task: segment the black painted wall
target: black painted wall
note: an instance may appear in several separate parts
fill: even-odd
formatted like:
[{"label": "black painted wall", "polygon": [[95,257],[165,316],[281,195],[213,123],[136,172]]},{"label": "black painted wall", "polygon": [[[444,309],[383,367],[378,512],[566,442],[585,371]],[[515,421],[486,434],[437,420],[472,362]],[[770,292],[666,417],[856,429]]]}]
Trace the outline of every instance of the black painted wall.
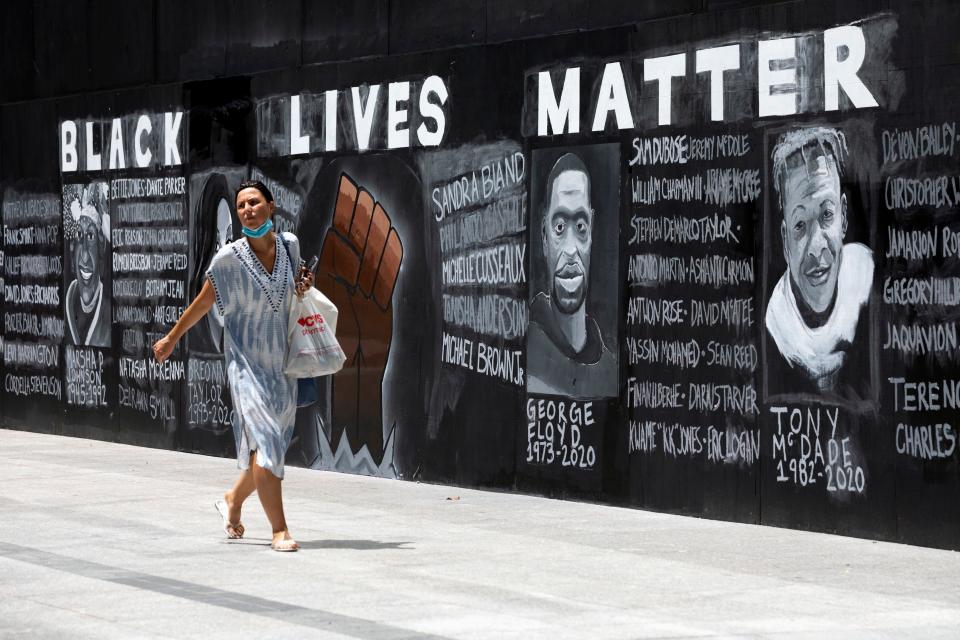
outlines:
[{"label": "black painted wall", "polygon": [[[339,334],[351,360],[343,372],[323,382],[322,403],[300,413],[287,463],[392,477],[535,492],[710,517],[957,548],[960,488],[956,432],[958,266],[955,125],[960,9],[948,1],[777,2],[414,2],[37,2],[2,6],[0,112],[4,239],[3,424],[8,427],[232,456],[231,406],[215,323],[204,321],[185,338],[167,369],[149,367],[149,346],[191,298],[213,246],[238,237],[238,221],[217,208],[244,176],[263,177],[278,196],[278,226],[293,230],[322,263],[317,285],[341,307]],[[818,385],[775,336],[766,317],[787,268],[773,154],[783,135],[817,128],[839,132],[831,152],[819,155],[839,182],[834,207],[803,222],[820,230],[845,211],[842,239],[818,255],[822,264],[848,265],[827,313],[780,336],[835,334],[828,353],[842,352],[839,373]],[[554,214],[546,175],[567,152],[580,156],[591,176],[590,257],[584,284],[596,358],[563,344],[549,306],[576,280],[554,280],[543,219]],[[837,111],[825,106],[824,31],[845,24],[864,35],[865,58],[856,73],[878,105],[854,104],[843,85]],[[798,97],[787,115],[761,115],[760,42],[796,37],[796,57],[772,69],[796,70]],[[539,86],[547,72],[557,95],[569,69],[580,69],[580,131],[539,131]],[[70,309],[89,260],[94,260],[110,321],[99,338],[70,328],[84,314]],[[724,117],[711,121],[710,79],[695,70],[696,51],[736,44],[741,68],[723,76]],[[670,124],[659,124],[657,83],[644,79],[646,59],[687,54],[668,103]],[[608,63],[620,63],[625,107],[595,132],[590,127]],[[399,91],[410,138],[396,143],[388,133],[389,92]],[[795,277],[794,298],[819,289],[822,273],[806,262]],[[368,140],[362,141],[354,101],[375,110]],[[328,91],[338,91],[333,150],[326,125]],[[680,157],[646,158],[646,149],[687,145]],[[86,149],[88,124],[103,167],[91,170]],[[152,158],[137,167],[139,125]],[[853,310],[852,323],[835,328],[837,310]],[[300,122],[292,123],[292,96],[300,96]],[[910,201],[919,185],[934,201]],[[715,188],[718,180],[739,180],[737,188]],[[856,247],[865,247],[868,262],[855,262]],[[110,143],[123,139],[122,163]]]}]

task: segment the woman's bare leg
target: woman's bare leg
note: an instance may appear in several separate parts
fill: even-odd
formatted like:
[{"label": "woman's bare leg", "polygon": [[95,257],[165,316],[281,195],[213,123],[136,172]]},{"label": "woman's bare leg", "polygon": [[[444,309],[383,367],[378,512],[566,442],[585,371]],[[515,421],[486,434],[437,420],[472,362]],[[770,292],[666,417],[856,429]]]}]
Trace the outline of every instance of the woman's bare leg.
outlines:
[{"label": "woman's bare leg", "polygon": [[242,504],[253,493],[256,488],[252,470],[255,462],[255,451],[250,456],[248,469],[244,470],[240,475],[233,486],[228,492],[224,494],[224,500],[228,507],[228,518],[230,523],[240,523]]},{"label": "woman's bare leg", "polygon": [[274,547],[280,542],[289,540],[296,549],[296,545],[288,531],[282,503],[282,482],[270,471],[255,464],[251,464],[256,490],[264,510],[272,526]]}]

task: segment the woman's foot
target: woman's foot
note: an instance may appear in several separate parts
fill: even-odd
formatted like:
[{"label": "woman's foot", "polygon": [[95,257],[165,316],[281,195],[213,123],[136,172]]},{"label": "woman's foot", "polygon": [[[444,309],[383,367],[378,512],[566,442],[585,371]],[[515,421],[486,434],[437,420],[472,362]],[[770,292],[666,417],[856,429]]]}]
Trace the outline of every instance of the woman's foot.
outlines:
[{"label": "woman's foot", "polygon": [[298,550],[299,546],[296,541],[292,538],[287,530],[279,532],[274,532],[271,547],[275,551],[289,552]]},{"label": "woman's foot", "polygon": [[228,492],[224,494],[224,501],[228,507],[228,516],[230,522],[240,524],[242,503],[234,499],[232,492]]},{"label": "woman's foot", "polygon": [[224,495],[223,501],[218,501],[216,506],[223,519],[223,529],[228,538],[233,539],[237,539],[241,538],[246,530],[240,521],[240,505],[233,500],[229,492]]}]

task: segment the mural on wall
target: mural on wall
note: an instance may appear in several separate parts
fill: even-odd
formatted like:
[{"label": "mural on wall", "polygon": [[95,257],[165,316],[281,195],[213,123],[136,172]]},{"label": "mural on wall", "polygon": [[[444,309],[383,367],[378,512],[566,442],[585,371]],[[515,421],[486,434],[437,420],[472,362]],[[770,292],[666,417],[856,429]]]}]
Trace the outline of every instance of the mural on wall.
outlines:
[{"label": "mural on wall", "polygon": [[602,465],[602,443],[606,419],[615,402],[601,402],[618,395],[619,353],[617,323],[620,284],[608,275],[617,271],[619,264],[620,189],[619,144],[605,144],[535,149],[531,154],[529,250],[530,254],[529,321],[527,337],[526,420],[518,431],[518,458],[530,477],[570,478],[585,485],[596,484],[597,471]]},{"label": "mural on wall", "polygon": [[[459,464],[448,473],[463,473],[468,467],[483,475],[500,473],[513,465],[516,414],[521,408],[519,396],[526,384],[525,340],[528,323],[527,184],[530,160],[516,141],[506,139],[486,142],[479,141],[443,149],[420,152],[416,158],[422,181],[422,235],[428,239],[425,249],[428,268],[423,285],[436,302],[433,321],[438,328],[427,350],[436,372],[427,388],[427,420],[417,467],[422,468],[424,459],[432,457],[443,465],[442,451],[460,447]],[[477,412],[477,401],[485,408]]]},{"label": "mural on wall", "polygon": [[339,441],[335,453],[326,450],[327,457],[332,456],[334,469],[350,453],[369,462],[380,474],[393,463],[393,429],[385,433],[382,396],[384,374],[387,367],[393,333],[393,296],[404,255],[403,244],[388,213],[369,191],[360,187],[344,172],[339,181],[332,225],[325,234],[320,256],[320,268],[316,286],[332,300],[338,309],[337,337],[347,357],[343,370],[334,376],[332,382],[332,432]]},{"label": "mural on wall", "polygon": [[65,184],[63,190],[64,214],[64,235],[67,242],[68,253],[66,261],[70,268],[66,273],[68,280],[65,297],[65,315],[67,323],[69,344],[79,346],[110,347],[111,307],[110,280],[110,223],[108,186],[107,182],[93,182],[85,184]]},{"label": "mural on wall", "polygon": [[110,231],[108,184],[102,181],[64,184],[62,196],[63,209],[64,267],[63,273],[65,288],[64,300],[65,340],[64,373],[67,405],[92,409],[108,407],[108,366],[113,361],[106,349],[111,346],[111,314],[112,308],[109,229]]},{"label": "mural on wall", "polygon": [[889,447],[897,473],[896,500],[903,538],[944,547],[940,536],[956,527],[960,516],[955,508],[955,494],[958,447],[957,417],[960,410],[957,322],[960,307],[960,220],[957,216],[958,198],[956,175],[960,152],[957,121],[936,111],[925,120],[903,117],[886,122],[877,132],[882,192],[876,250],[879,288],[877,294],[881,320],[875,345],[880,355],[880,394]]},{"label": "mural on wall", "polygon": [[[193,300],[201,290],[211,259],[222,247],[236,239],[233,191],[229,189],[226,176],[218,171],[204,176],[200,184],[196,186],[196,176],[191,181],[191,193],[200,193],[192,209],[194,223],[190,226],[194,230],[193,253],[193,272],[190,282],[188,299]],[[215,306],[203,321],[189,333],[190,350],[194,352],[217,354],[223,354],[223,317]]]},{"label": "mural on wall", "polygon": [[[691,491],[696,477],[709,487],[721,487],[734,476],[747,492],[753,489],[761,452],[761,436],[758,424],[760,351],[756,337],[758,309],[754,296],[758,281],[754,254],[757,207],[762,195],[761,170],[762,138],[748,127],[711,123],[661,135],[651,133],[632,136],[623,165],[628,174],[629,215],[623,231],[629,296],[622,311],[625,324],[627,436],[626,450],[632,478],[631,494],[643,496],[645,486],[667,479],[662,490],[643,497],[655,506],[680,503],[711,508],[717,496]],[[757,516],[752,506],[726,504],[730,518],[749,520]]]},{"label": "mural on wall", "polygon": [[433,258],[437,267],[435,294],[441,298],[443,323],[440,360],[451,371],[463,371],[519,386],[524,380],[521,349],[517,348],[525,334],[528,316],[526,303],[520,296],[527,282],[524,234],[526,230],[526,208],[524,184],[526,165],[523,154],[513,142],[501,142],[487,145],[423,154],[419,159],[420,169],[425,178],[424,194],[427,207],[424,216],[435,242]]},{"label": "mural on wall", "polygon": [[[527,393],[583,399],[612,397],[617,394],[618,357],[616,323],[612,307],[601,316],[594,310],[599,300],[611,300],[615,295],[616,280],[596,276],[616,268],[618,253],[614,251],[598,251],[592,260],[595,232],[598,247],[615,246],[615,233],[599,233],[604,229],[617,229],[619,222],[619,193],[601,180],[591,180],[591,173],[619,174],[616,144],[603,147],[548,152],[541,150],[533,153],[533,175],[537,178],[541,163],[552,165],[532,206],[531,244],[540,243],[537,253],[531,252],[531,277],[542,286],[532,293],[527,344],[528,364]],[[603,321],[603,330],[597,320]]]},{"label": "mural on wall", "polygon": [[[7,419],[25,419],[28,401],[42,395],[71,432],[232,456],[231,403],[223,357],[223,325],[215,310],[194,327],[167,365],[155,366],[144,348],[170,327],[199,289],[212,254],[239,236],[232,192],[246,176],[264,180],[277,199],[276,228],[298,234],[304,257],[319,256],[317,284],[339,307],[338,336],[349,358],[342,372],[320,380],[320,402],[299,412],[288,462],[321,469],[539,491],[730,519],[955,545],[960,512],[942,508],[958,499],[956,415],[960,403],[956,330],[960,283],[956,126],[947,99],[917,101],[930,89],[895,64],[914,16],[883,14],[799,34],[784,17],[758,33],[735,28],[700,42],[667,42],[641,25],[589,34],[394,58],[397,66],[353,62],[248,77],[240,104],[203,106],[232,116],[204,127],[185,153],[189,113],[175,110],[58,121],[60,182],[8,182],[4,192],[3,412]],[[478,58],[499,73],[467,73]]]},{"label": "mural on wall", "polygon": [[872,292],[874,267],[872,253],[864,244],[844,241],[848,226],[848,199],[841,187],[847,144],[843,132],[828,127],[810,127],[793,130],[780,136],[773,151],[771,179],[777,195],[781,217],[780,234],[787,271],[779,278],[767,305],[764,325],[795,376],[783,371],[772,377],[780,388],[796,392],[809,387],[815,392],[834,393],[851,392],[854,385],[865,380],[861,367],[844,367],[849,355],[867,353],[864,309]]},{"label": "mural on wall", "polygon": [[[192,450],[215,451],[227,456],[235,451],[232,430],[233,403],[229,393],[225,359],[223,355],[223,318],[215,304],[208,314],[188,332],[185,341],[188,352],[185,414],[178,426],[177,440],[179,446]],[[189,183],[190,217],[190,272],[187,301],[193,300],[202,287],[211,260],[220,248],[240,237],[240,226],[235,213],[234,194],[237,185],[247,176],[246,167],[219,167],[191,175]]]},{"label": "mural on wall", "polygon": [[[181,411],[181,385],[186,378],[182,347],[162,366],[153,360],[149,347],[173,325],[186,305],[188,265],[187,187],[182,158],[185,138],[185,118],[182,110],[151,114],[133,114],[107,119],[62,120],[59,124],[64,236],[64,313],[67,330],[64,348],[64,371],[67,406],[100,411],[110,408],[136,443],[142,439],[171,445]],[[67,422],[78,425],[96,423],[95,413],[69,413]],[[109,424],[96,426],[109,431]]]},{"label": "mural on wall", "polygon": [[872,222],[876,220],[877,150],[872,123],[865,118],[849,117],[837,122],[809,122],[802,125],[771,128],[768,136],[769,172],[766,261],[768,290],[763,326],[766,338],[767,425],[771,428],[773,473],[778,485],[825,496],[841,509],[852,505],[866,514],[871,511],[870,502],[861,500],[875,480],[868,460],[883,440],[874,424],[879,410],[876,387],[878,364],[873,348],[872,298],[875,286]]},{"label": "mural on wall", "polygon": [[[313,418],[299,423],[294,445],[308,466],[396,477],[403,473],[396,454],[405,416],[423,414],[424,406],[411,405],[424,382],[402,374],[404,366],[430,376],[420,359],[424,357],[418,343],[430,334],[431,322],[414,323],[398,317],[395,300],[402,299],[412,315],[432,307],[415,301],[429,292],[416,289],[416,279],[424,268],[420,228],[419,177],[407,162],[386,156],[351,156],[347,153],[374,150],[402,150],[440,145],[446,130],[448,89],[440,76],[428,76],[421,79],[268,97],[258,100],[255,111],[258,166],[271,168],[264,175],[286,172],[303,197],[280,222],[299,235],[305,256],[315,253],[321,259],[317,284],[339,307],[338,336],[349,358],[343,370],[324,383],[327,399],[305,413]],[[398,329],[413,335],[398,346]],[[407,241],[414,240],[413,262]]]},{"label": "mural on wall", "polygon": [[888,61],[898,24],[890,15],[810,33],[770,35],[719,46],[679,47],[621,59],[589,59],[531,67],[525,74],[524,134],[533,139],[577,143],[620,137],[629,176],[630,213],[621,230],[628,254],[625,263],[630,296],[625,307],[627,375],[624,402],[629,417],[614,459],[629,453],[625,490],[641,503],[702,513],[714,510],[749,521],[757,518],[760,500],[772,522],[844,521],[869,528],[884,520],[882,495],[892,495],[891,474],[873,479],[875,494],[867,496],[871,459],[879,470],[887,464],[879,422],[876,316],[871,303],[875,282],[872,250],[879,188],[875,126],[877,108],[895,109],[904,92],[903,76]]},{"label": "mural on wall", "polygon": [[63,215],[60,195],[43,190],[41,185],[19,184],[5,189],[3,201],[3,288],[4,292],[3,325],[4,407],[6,415],[43,417],[54,414],[65,398],[60,369],[62,361],[61,344],[65,338],[65,325],[62,301],[63,249],[62,225]]},{"label": "mural on wall", "polygon": [[339,308],[337,335],[348,357],[345,367],[335,375],[321,380],[321,399],[298,423],[298,448],[305,464],[311,467],[398,478],[412,470],[410,449],[424,420],[423,390],[431,370],[425,343],[433,335],[432,300],[423,285],[425,280],[424,239],[418,233],[421,224],[420,181],[415,169],[405,160],[378,154],[366,156],[343,156],[330,160],[316,173],[305,196],[305,212],[297,231],[306,257],[317,255],[320,261],[316,284]]},{"label": "mural on wall", "polygon": [[179,345],[170,359],[161,364],[155,362],[151,349],[152,344],[166,333],[180,316],[188,303],[189,269],[189,205],[185,170],[182,164],[160,168],[146,176],[131,171],[115,174],[110,180],[113,233],[113,328],[117,357],[117,382],[119,415],[145,433],[161,433],[171,439],[175,434],[181,413],[182,383],[187,379],[185,346]]},{"label": "mural on wall", "polygon": [[884,406],[892,415],[896,454],[913,466],[929,460],[928,470],[942,470],[942,464],[956,457],[957,437],[954,412],[960,407],[960,381],[956,378],[958,347],[956,320],[960,299],[960,227],[954,212],[960,201],[954,179],[946,180],[960,154],[956,120],[911,126],[892,126],[882,131],[883,214],[888,222],[878,235],[881,240],[883,321],[879,342],[886,374],[882,382]]}]

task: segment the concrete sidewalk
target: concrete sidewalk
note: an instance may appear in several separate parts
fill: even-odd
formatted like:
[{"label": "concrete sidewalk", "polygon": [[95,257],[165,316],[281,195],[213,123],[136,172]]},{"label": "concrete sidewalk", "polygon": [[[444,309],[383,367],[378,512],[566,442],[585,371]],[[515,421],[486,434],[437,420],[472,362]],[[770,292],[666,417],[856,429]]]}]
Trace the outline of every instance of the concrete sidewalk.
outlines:
[{"label": "concrete sidewalk", "polygon": [[0,430],[0,444],[5,460],[0,506],[0,637],[113,638],[141,637],[372,638],[649,638],[779,637],[908,638],[960,638],[960,553],[546,499],[287,468],[285,499],[291,528],[304,550],[286,555],[269,551],[269,527],[255,498],[245,508],[246,540],[226,542],[213,503],[236,476],[235,461],[91,441]]}]

